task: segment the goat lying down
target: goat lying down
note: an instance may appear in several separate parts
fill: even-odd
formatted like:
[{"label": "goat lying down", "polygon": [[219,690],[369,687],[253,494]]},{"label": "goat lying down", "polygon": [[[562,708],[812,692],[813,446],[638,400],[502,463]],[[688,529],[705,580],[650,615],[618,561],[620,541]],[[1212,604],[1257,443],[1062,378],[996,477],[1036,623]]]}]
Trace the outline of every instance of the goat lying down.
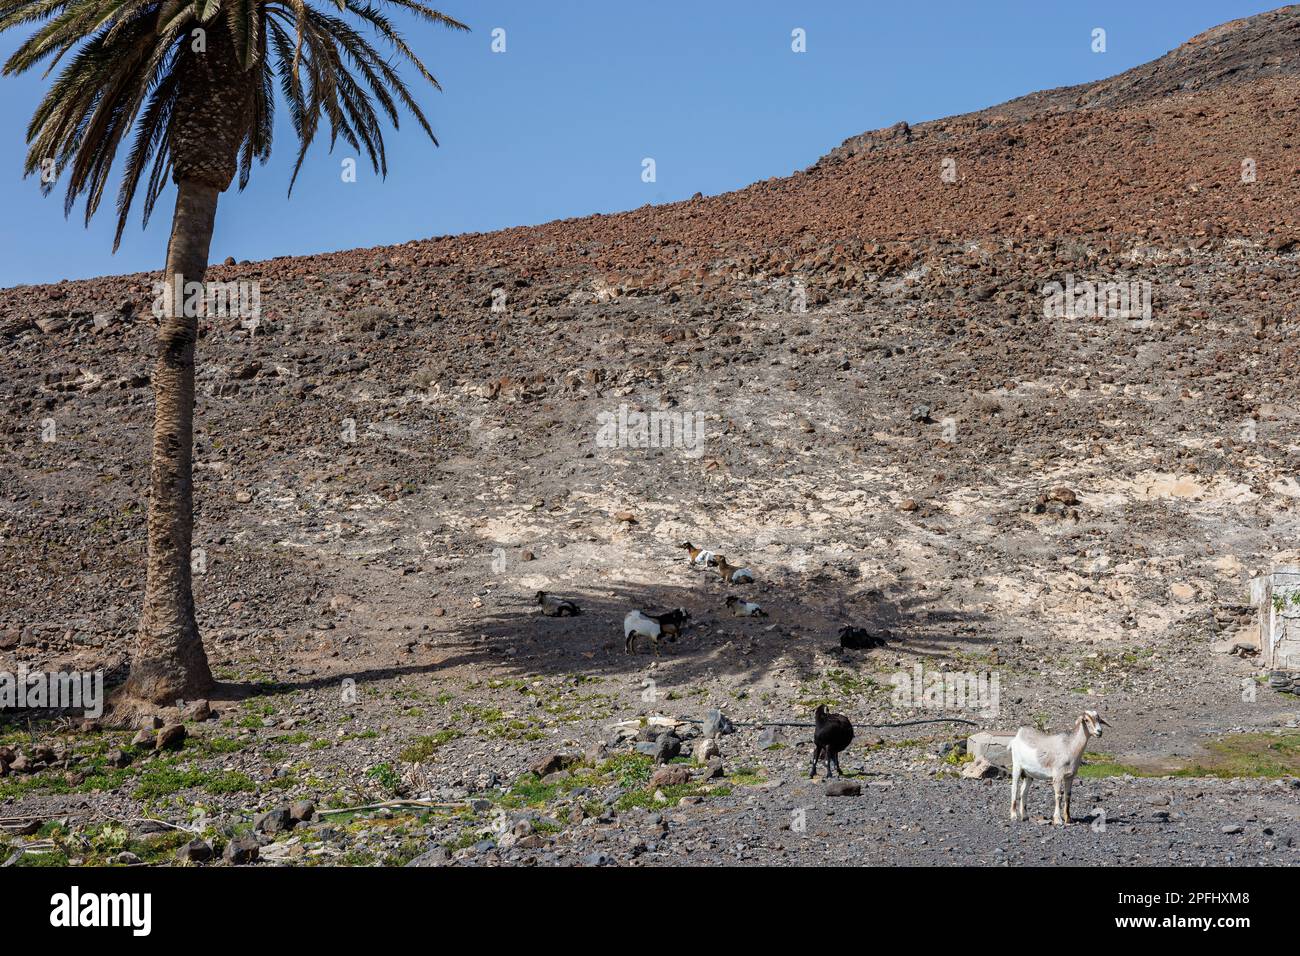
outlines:
[{"label": "goat lying down", "polygon": [[638,636],[651,639],[654,656],[659,656],[659,640],[662,635],[670,642],[675,642],[685,621],[689,618],[689,613],[680,607],[664,614],[654,615],[638,610],[630,611],[624,618],[625,651],[630,654],[635,653],[635,641]]},{"label": "goat lying down", "polygon": [[753,583],[755,579],[752,571],[748,568],[730,565],[725,555],[717,555],[716,560],[716,569],[724,581],[730,584],[736,584]]},{"label": "goat lying down", "polygon": [[846,649],[869,649],[886,646],[889,642],[883,634],[875,634],[863,628],[850,625],[845,625],[840,628],[838,635],[840,646]]},{"label": "goat lying down", "polygon": [[1013,821],[1026,819],[1025,796],[1030,779],[1051,780],[1055,799],[1053,825],[1066,825],[1070,823],[1070,799],[1071,789],[1089,738],[1102,736],[1104,726],[1111,726],[1096,710],[1086,710],[1077,718],[1072,732],[1049,735],[1032,728],[1021,727],[1009,745],[1012,762],[1012,799],[1010,816]]},{"label": "goat lying down", "polygon": [[734,616],[761,617],[768,617],[767,612],[756,603],[744,601],[733,595],[726,598],[725,604]]},{"label": "goat lying down", "polygon": [[544,591],[538,591],[535,597],[535,603],[541,607],[544,615],[553,617],[574,616],[580,615],[581,611],[577,604],[570,600],[556,597]]},{"label": "goat lying down", "polygon": [[689,541],[684,541],[677,547],[687,550],[688,560],[693,568],[700,569],[716,566],[717,562],[717,557],[713,551],[696,547]]}]

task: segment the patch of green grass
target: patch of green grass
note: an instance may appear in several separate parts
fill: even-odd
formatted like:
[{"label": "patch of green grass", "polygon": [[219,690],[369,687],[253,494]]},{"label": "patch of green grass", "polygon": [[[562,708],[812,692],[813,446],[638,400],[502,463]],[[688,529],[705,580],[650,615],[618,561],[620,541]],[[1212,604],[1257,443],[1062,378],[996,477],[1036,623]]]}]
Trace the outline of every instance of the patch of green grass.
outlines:
[{"label": "patch of green grass", "polygon": [[443,844],[449,852],[454,852],[471,846],[483,839],[482,832],[476,829],[468,829],[463,831],[458,837]]},{"label": "patch of green grass", "polygon": [[952,747],[943,759],[945,763],[951,766],[958,767],[974,761],[973,755],[958,747]]},{"label": "patch of green grass", "polygon": [[95,761],[82,781],[76,784],[69,783],[60,770],[28,775],[11,775],[0,781],[0,799],[12,798],[17,799],[30,795],[42,794],[46,795],[82,793],[97,791],[113,791],[124,785],[134,773],[130,768],[111,768],[101,761]]},{"label": "patch of green grass", "polygon": [[624,787],[642,786],[648,783],[654,769],[654,761],[650,756],[634,752],[613,755],[599,767],[601,773],[615,777],[620,785]]},{"label": "patch of green grass", "polygon": [[400,777],[394,769],[388,763],[381,763],[367,771],[366,776],[374,780],[385,790],[391,793],[395,793],[400,783]]},{"label": "patch of green grass", "polygon": [[31,853],[25,853],[15,864],[16,866],[29,867],[56,867],[63,868],[69,865],[68,856],[64,851],[57,849],[51,852]]},{"label": "patch of green grass", "polygon": [[1252,733],[1229,735],[1207,742],[1205,746],[1210,755],[1174,772],[1174,776],[1232,778],[1237,777],[1268,778],[1300,776],[1300,734],[1277,734]]},{"label": "patch of green grass", "polygon": [[766,775],[760,768],[742,767],[727,775],[728,783],[745,786],[755,786],[766,782]]},{"label": "patch of green grass", "polygon": [[[196,748],[207,754],[218,755],[234,753],[244,750],[248,743],[234,738],[214,737],[200,737]],[[189,742],[197,738],[187,738],[187,747]]]},{"label": "patch of green grass", "polygon": [[399,753],[399,759],[408,763],[422,763],[428,761],[436,751],[449,742],[462,736],[461,731],[451,728],[438,731],[432,735],[421,736],[414,742]]},{"label": "patch of green grass", "polygon": [[[709,787],[694,782],[653,788],[647,787],[626,792],[616,801],[615,808],[621,812],[637,807],[648,809],[675,806],[683,797],[698,797],[702,798],[724,796],[731,794],[731,788],[725,784]],[[655,800],[655,792],[662,792],[666,800],[662,802]]]},{"label": "patch of green grass", "polygon": [[213,772],[167,764],[152,766],[140,774],[137,787],[133,794],[136,799],[154,799],[174,794],[184,790],[199,789],[214,795],[254,791],[258,789],[257,784],[243,772]]},{"label": "patch of green grass", "polygon": [[555,783],[544,783],[534,775],[526,774],[517,779],[499,801],[502,806],[510,808],[531,807],[544,805],[554,800],[560,792],[560,786]]},{"label": "patch of green grass", "polygon": [[1157,776],[1235,778],[1276,778],[1300,776],[1300,734],[1247,733],[1226,735],[1207,741],[1204,745],[1209,754],[1175,762],[1163,762],[1149,766],[1123,765],[1107,755],[1099,753],[1085,753],[1084,762],[1079,771],[1079,777],[1104,777],[1128,774],[1134,776]]}]

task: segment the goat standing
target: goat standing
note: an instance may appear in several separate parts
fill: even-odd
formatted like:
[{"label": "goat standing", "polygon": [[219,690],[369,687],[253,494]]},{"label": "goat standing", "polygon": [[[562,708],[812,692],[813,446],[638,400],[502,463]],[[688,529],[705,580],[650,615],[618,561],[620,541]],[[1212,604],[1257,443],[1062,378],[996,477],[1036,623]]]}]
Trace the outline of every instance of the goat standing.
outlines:
[{"label": "goat standing", "polygon": [[828,779],[833,776],[831,766],[843,776],[838,759],[839,753],[848,747],[853,738],[853,728],[848,718],[843,715],[829,713],[826,705],[819,705],[814,712],[815,727],[814,732],[814,753],[810,779],[815,777],[818,761],[825,758]]},{"label": "goat standing", "polygon": [[659,637],[664,636],[671,642],[675,642],[685,621],[689,618],[689,613],[680,607],[672,611],[657,615],[649,614],[640,610],[635,610],[628,613],[624,618],[625,641],[625,652],[631,654],[635,652],[635,640],[637,636],[649,637],[652,641],[652,649],[655,656],[659,656]]},{"label": "goat standing", "polygon": [[1111,726],[1094,710],[1086,710],[1077,718],[1072,732],[1049,735],[1032,728],[1021,727],[1009,745],[1012,762],[1012,793],[1011,816],[1012,821],[1026,819],[1025,796],[1030,779],[1051,780],[1055,799],[1053,825],[1069,825],[1070,793],[1088,741],[1093,736],[1101,737],[1103,726]]}]

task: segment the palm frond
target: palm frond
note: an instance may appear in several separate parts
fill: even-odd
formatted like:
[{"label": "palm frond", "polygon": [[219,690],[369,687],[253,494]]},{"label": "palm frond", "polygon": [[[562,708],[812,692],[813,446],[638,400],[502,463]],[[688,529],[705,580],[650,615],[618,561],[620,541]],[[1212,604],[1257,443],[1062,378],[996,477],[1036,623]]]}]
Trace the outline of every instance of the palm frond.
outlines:
[{"label": "palm frond", "polygon": [[[298,146],[288,187],[291,191],[324,120],[331,150],[340,139],[368,161],[377,175],[388,175],[383,119],[398,130],[401,109],[410,113],[436,146],[432,127],[397,69],[347,17],[373,32],[435,89],[441,88],[430,70],[409,46],[382,7],[400,10],[420,21],[463,31],[467,26],[416,0],[319,0],[329,11],[306,0],[0,0],[0,30],[38,25],[3,64],[4,74],[20,74],[45,63],[46,76],[59,69],[28,124],[24,174],[31,175],[52,161],[66,185],[65,213],[84,197],[87,223],[98,209],[123,142],[129,138],[117,194],[116,250],[137,192],[144,186],[142,221],[147,224],[167,181],[199,167],[189,159],[205,123],[212,126],[209,148],[228,151],[229,170],[237,170],[239,190],[248,184],[254,160],[264,165],[271,156],[276,100],[283,97]],[[191,38],[200,29],[222,40],[212,48],[220,69],[190,53]],[[183,94],[197,85],[216,95],[228,86],[231,96]],[[213,116],[204,118],[201,105],[210,104]]]}]

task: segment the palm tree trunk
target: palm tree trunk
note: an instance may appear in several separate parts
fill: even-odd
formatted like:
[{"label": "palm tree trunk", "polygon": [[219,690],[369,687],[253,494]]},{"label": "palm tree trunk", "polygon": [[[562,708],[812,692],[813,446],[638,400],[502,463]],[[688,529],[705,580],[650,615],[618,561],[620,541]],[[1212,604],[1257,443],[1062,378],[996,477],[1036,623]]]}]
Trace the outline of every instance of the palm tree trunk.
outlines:
[{"label": "palm tree trunk", "polygon": [[205,274],[220,189],[196,179],[185,179],[179,182],[165,277],[169,302],[159,323],[153,382],[155,402],[148,523],[148,552],[145,596],[126,692],[134,697],[162,705],[203,695],[214,684],[197,626],[191,579],[192,505],[192,446],[197,315],[184,308],[186,283],[201,283]]}]

